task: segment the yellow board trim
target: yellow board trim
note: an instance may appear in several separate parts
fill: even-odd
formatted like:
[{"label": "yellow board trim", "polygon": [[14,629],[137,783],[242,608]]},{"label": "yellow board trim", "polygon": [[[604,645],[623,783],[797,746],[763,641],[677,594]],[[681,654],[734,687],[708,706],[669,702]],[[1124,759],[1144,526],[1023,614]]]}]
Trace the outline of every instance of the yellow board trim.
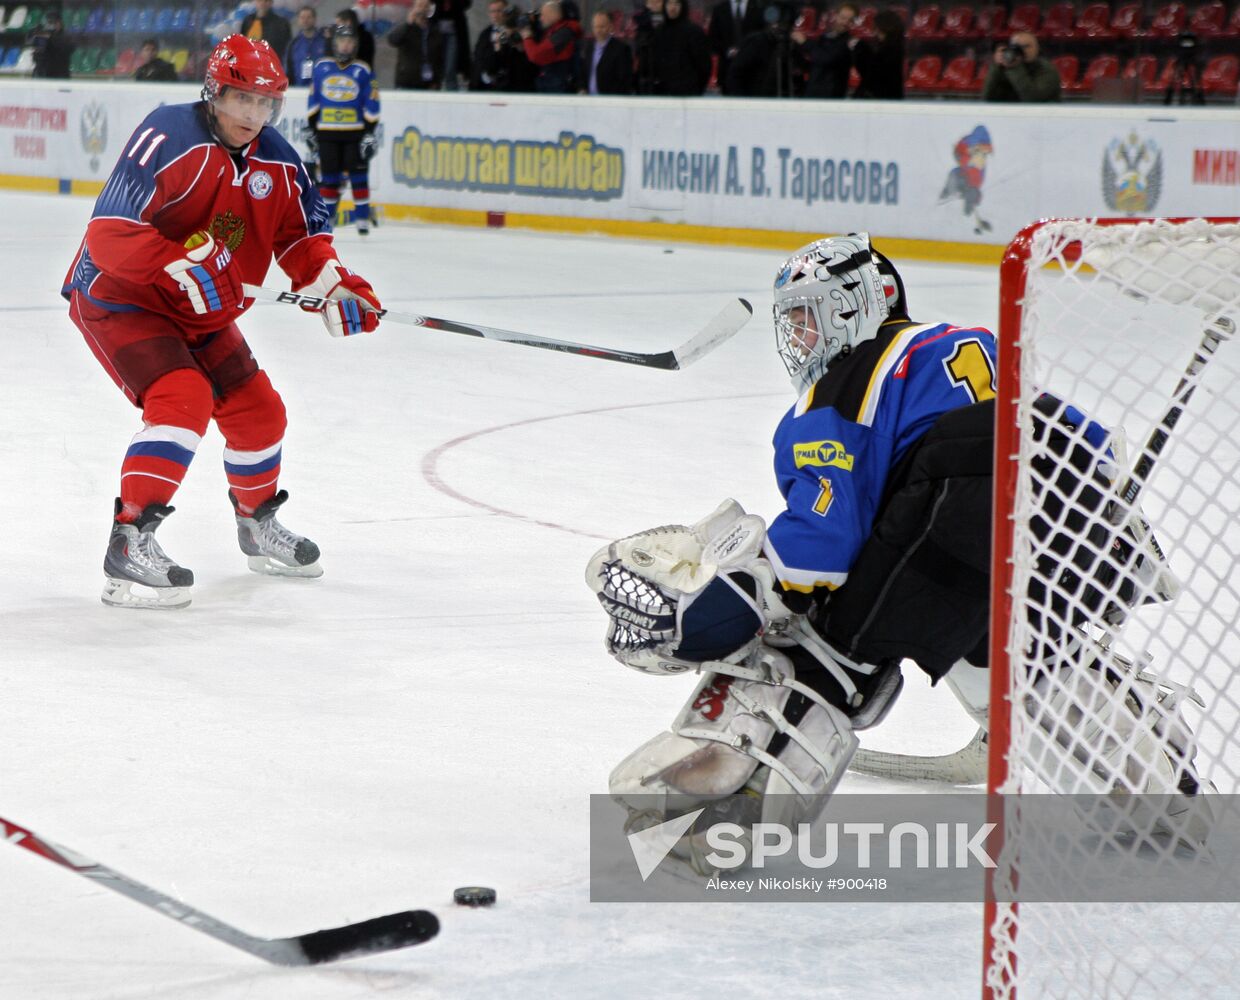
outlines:
[{"label": "yellow board trim", "polygon": [[[565,233],[615,236],[624,238],[695,243],[789,251],[812,241],[832,234],[819,231],[792,231],[705,226],[671,222],[587,218],[529,213],[372,203],[378,206],[386,220],[422,222],[430,224],[485,227],[499,225],[505,228]],[[873,236],[887,255],[899,258],[954,263],[999,264],[1006,247],[997,245]],[[34,192],[61,193],[62,179],[0,174],[0,188]],[[68,194],[76,196],[97,196],[104,186],[102,181],[70,180]]]}]

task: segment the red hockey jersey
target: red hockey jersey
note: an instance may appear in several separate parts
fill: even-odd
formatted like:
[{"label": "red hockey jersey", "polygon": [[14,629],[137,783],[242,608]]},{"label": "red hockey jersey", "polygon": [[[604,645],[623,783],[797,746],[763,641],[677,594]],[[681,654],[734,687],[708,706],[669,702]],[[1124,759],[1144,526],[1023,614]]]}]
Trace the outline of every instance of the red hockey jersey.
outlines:
[{"label": "red hockey jersey", "polygon": [[97,200],[85,236],[61,289],[67,299],[75,288],[99,306],[115,311],[144,310],[173,317],[190,337],[227,327],[252,303],[250,299],[226,313],[194,314],[184,294],[163,270],[166,265],[185,256],[185,240],[202,229],[229,248],[242,282],[262,285],[273,257],[298,290],[313,281],[326,261],[334,259],[328,211],[291,145],[270,126],[238,154],[230,154],[210,133],[204,103],[159,107],[137,127]]}]

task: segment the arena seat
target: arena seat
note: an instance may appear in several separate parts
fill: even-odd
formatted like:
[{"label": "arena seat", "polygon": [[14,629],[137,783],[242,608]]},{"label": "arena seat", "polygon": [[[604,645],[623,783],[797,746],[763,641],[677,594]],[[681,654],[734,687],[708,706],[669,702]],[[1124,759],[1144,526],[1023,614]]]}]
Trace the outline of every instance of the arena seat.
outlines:
[{"label": "arena seat", "polygon": [[955,41],[962,41],[973,37],[974,19],[974,8],[969,5],[955,5],[944,16],[941,27],[941,37]]},{"label": "arena seat", "polygon": [[942,58],[935,55],[920,56],[913,64],[906,80],[906,89],[911,91],[932,92],[937,91],[942,69]]},{"label": "arena seat", "polygon": [[977,82],[976,61],[972,56],[962,55],[951,59],[945,68],[938,84],[939,90],[967,94],[977,93],[981,85]]},{"label": "arena seat", "polygon": [[1130,39],[1142,35],[1143,12],[1140,3],[1128,3],[1117,8],[1111,22],[1111,28],[1116,37]]},{"label": "arena seat", "polygon": [[1131,80],[1135,79],[1139,81],[1143,90],[1153,90],[1158,72],[1158,61],[1156,55],[1144,54],[1131,58],[1122,70],[1121,79]]},{"label": "arena seat", "polygon": [[1014,6],[1008,19],[1008,33],[1023,32],[1038,33],[1041,16],[1040,7],[1035,3],[1022,3]]},{"label": "arena seat", "polygon": [[975,19],[974,32],[974,37],[986,39],[997,39],[1006,38],[1007,24],[1007,10],[1002,6],[996,4],[980,8]]},{"label": "arena seat", "polygon": [[938,38],[941,18],[941,8],[936,4],[928,4],[919,8],[913,16],[906,32],[906,37],[913,40],[921,40]]},{"label": "arena seat", "polygon": [[1080,80],[1079,91],[1087,93],[1092,92],[1098,81],[1102,79],[1118,78],[1120,73],[1120,65],[1118,57],[1112,54],[1105,54],[1094,57],[1087,66]]},{"label": "arena seat", "polygon": [[1052,40],[1066,40],[1074,37],[1076,12],[1074,5],[1070,2],[1061,2],[1050,5],[1045,12],[1040,31],[1041,37]]},{"label": "arena seat", "polygon": [[1187,9],[1184,4],[1178,2],[1166,3],[1157,10],[1151,20],[1147,33],[1150,37],[1163,38],[1173,38],[1182,32],[1187,19]]},{"label": "arena seat", "polygon": [[1094,41],[1111,40],[1117,36],[1111,26],[1111,11],[1109,5],[1105,3],[1091,3],[1084,8],[1077,20],[1073,35],[1078,39]]},{"label": "arena seat", "polygon": [[1203,91],[1208,94],[1216,94],[1235,98],[1240,80],[1240,60],[1237,56],[1228,54],[1216,56],[1210,59],[1202,73],[1201,82]]},{"label": "arena seat", "polygon": [[1226,24],[1226,7],[1221,3],[1214,2],[1204,4],[1196,9],[1189,20],[1187,30],[1192,32],[1202,39],[1211,39],[1220,35],[1223,31]]},{"label": "arena seat", "polygon": [[1068,92],[1074,92],[1078,82],[1080,70],[1079,56],[1068,54],[1055,57],[1051,61],[1059,72],[1063,89]]}]

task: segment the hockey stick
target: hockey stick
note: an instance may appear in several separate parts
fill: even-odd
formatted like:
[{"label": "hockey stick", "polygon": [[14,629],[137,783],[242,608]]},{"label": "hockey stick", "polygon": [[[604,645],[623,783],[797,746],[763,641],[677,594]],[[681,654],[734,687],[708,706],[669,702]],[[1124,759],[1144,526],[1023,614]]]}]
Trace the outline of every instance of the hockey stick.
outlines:
[{"label": "hockey stick", "polygon": [[0,838],[19,846],[197,930],[273,964],[284,966],[315,965],[347,958],[402,948],[427,942],[438,933],[439,923],[434,914],[425,910],[402,912],[288,938],[266,939],[252,936],[138,882],[104,865],[47,841],[11,821],[0,818]]},{"label": "hockey stick", "polygon": [[988,749],[985,730],[979,728],[968,744],[953,753],[936,756],[923,756],[865,749],[858,750],[849,766],[850,770],[867,775],[904,780],[939,781],[962,785],[984,784],[986,780]]},{"label": "hockey stick", "polygon": [[[742,328],[752,315],[752,305],[742,297],[730,302],[694,336],[677,348],[657,353],[643,353],[559,340],[475,324],[467,324],[441,318],[381,310],[375,311],[385,321],[595,358],[667,370],[676,370],[686,367],[730,338]],[[247,284],[243,286],[245,296],[256,300],[294,305],[311,312],[323,311],[330,299]]]}]

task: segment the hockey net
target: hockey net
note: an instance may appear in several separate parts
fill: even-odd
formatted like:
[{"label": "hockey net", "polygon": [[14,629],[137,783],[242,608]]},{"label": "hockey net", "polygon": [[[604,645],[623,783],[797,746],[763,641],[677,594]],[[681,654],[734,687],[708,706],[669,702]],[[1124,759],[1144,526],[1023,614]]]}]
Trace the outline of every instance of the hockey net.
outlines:
[{"label": "hockey net", "polygon": [[[1240,968],[1240,905],[1223,901],[1107,900],[1108,875],[1095,885],[1080,885],[1081,872],[1133,873],[1142,887],[1176,884],[1180,871],[1212,865],[1210,835],[1237,824],[1235,797],[1240,791],[1240,337],[1240,226],[1236,220],[1052,220],[1029,226],[1012,242],[1002,266],[996,445],[995,570],[992,593],[990,818],[1001,824],[1002,844],[986,901],[985,994],[990,998],[1233,997]],[[1070,802],[1075,834],[1036,803]]]}]

